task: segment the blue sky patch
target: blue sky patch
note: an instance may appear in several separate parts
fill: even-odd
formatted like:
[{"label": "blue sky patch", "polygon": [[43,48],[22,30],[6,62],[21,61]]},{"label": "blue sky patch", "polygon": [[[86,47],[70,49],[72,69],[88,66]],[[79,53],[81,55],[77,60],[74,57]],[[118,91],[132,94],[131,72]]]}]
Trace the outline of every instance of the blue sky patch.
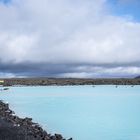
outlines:
[{"label": "blue sky patch", "polygon": [[140,1],[136,0],[133,1],[129,0],[127,3],[127,0],[124,1],[126,2],[123,2],[123,0],[118,1],[114,0],[108,0],[109,6],[110,4],[112,14],[120,16],[130,16],[136,21],[140,21],[140,13],[139,15],[140,11]]},{"label": "blue sky patch", "polygon": [[0,3],[8,4],[11,0],[0,0]]}]

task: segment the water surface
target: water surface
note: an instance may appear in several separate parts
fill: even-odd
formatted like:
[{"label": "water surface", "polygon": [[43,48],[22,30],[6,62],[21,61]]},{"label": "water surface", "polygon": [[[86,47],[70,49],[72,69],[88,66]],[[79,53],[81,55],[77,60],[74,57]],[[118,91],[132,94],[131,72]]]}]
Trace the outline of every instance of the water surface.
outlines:
[{"label": "water surface", "polygon": [[48,86],[44,87],[10,87],[10,91],[4,91],[0,92],[0,99],[10,102],[10,106],[16,113],[22,117],[29,116],[27,117],[32,117],[34,121],[40,123],[45,129],[51,133],[61,133],[65,138],[73,137],[74,140],[140,140],[140,86],[133,86],[135,87],[127,86],[118,86],[117,88],[114,86],[59,86]]}]

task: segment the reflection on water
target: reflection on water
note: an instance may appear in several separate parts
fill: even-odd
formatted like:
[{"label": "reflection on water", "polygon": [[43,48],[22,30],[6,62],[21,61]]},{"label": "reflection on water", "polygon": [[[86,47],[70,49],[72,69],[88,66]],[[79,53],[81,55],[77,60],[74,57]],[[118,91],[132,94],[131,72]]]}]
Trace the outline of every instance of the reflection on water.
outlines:
[{"label": "reflection on water", "polygon": [[11,87],[10,90],[0,92],[0,98],[10,103],[11,108],[15,110],[16,114],[24,117],[25,116],[32,117],[36,121],[40,123],[48,131],[52,133],[58,132],[62,134],[66,137],[72,137],[76,140],[140,140],[140,86],[133,86],[135,87],[127,86],[118,86],[117,88],[114,86],[94,86],[96,87],[88,86],[49,86],[47,87]]}]

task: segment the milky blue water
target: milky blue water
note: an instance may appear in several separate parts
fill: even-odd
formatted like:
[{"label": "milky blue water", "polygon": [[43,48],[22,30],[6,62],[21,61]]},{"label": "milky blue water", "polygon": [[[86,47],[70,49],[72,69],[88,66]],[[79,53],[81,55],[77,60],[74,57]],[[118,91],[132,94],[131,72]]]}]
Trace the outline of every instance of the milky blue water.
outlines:
[{"label": "milky blue water", "polygon": [[40,123],[48,132],[53,133],[61,133],[65,138],[73,137],[74,140],[140,140],[140,86],[133,86],[135,87],[127,86],[118,86],[118,89],[114,86],[59,86],[49,86],[45,87],[10,87],[10,91],[4,91],[0,92],[0,99],[10,102],[10,107],[14,110],[16,114],[25,117],[25,116],[32,117],[34,121]]}]

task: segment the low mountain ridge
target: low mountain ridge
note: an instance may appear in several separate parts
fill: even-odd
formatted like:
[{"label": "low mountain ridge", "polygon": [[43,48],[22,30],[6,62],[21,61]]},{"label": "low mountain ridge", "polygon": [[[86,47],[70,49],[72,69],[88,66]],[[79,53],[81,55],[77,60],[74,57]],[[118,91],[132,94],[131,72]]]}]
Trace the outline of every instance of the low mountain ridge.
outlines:
[{"label": "low mountain ridge", "polygon": [[135,79],[140,79],[140,76],[136,76],[138,77],[135,77]]}]

